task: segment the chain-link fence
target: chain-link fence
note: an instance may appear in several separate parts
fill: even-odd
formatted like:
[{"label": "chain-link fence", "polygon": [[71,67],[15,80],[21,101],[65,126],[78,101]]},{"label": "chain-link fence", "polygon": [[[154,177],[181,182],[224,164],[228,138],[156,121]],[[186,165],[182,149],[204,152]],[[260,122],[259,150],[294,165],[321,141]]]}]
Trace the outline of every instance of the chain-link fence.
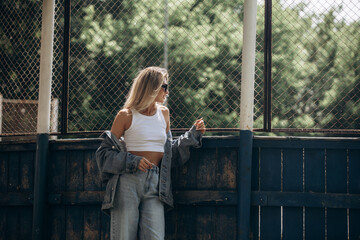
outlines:
[{"label": "chain-link fence", "polygon": [[[203,117],[207,123],[207,127],[219,131],[237,130],[239,120],[240,90],[243,31],[243,2],[230,0],[222,1],[154,1],[114,0],[110,1],[96,0],[71,0],[68,12],[63,0],[56,0],[52,97],[56,103],[52,112],[52,131],[65,133],[101,131],[110,128],[115,115],[122,107],[133,78],[144,67],[155,65],[167,67],[170,77],[170,94],[167,104],[171,112],[172,130],[188,128],[196,118]],[[289,131],[313,129],[344,130],[359,129],[360,101],[359,35],[360,11],[355,0],[342,1],[342,5],[329,1],[325,5],[317,5],[317,1],[280,1],[266,2],[258,0],[256,60],[255,79],[255,103],[254,127],[260,131],[284,129]],[[1,4],[0,16],[1,94],[3,99],[22,102],[37,101],[39,73],[42,1],[14,1],[4,0]],[[2,121],[2,135],[12,135],[36,132],[36,126],[26,130],[15,130],[5,123],[9,119],[19,119],[11,124],[29,125],[27,118],[36,119],[37,107],[18,111],[3,110],[4,100],[0,113]],[[67,58],[67,37],[66,19],[70,19],[69,37],[71,55]],[[32,111],[29,116],[24,113]]]},{"label": "chain-link fence", "polygon": [[41,2],[2,1],[0,13],[0,82],[0,133],[7,134],[27,132],[36,132],[36,122],[37,108],[34,102],[38,97],[38,88],[40,51],[41,13]]},{"label": "chain-link fence", "polygon": [[360,10],[359,1],[348,1],[292,1],[274,2],[272,10],[272,58],[273,62],[272,69],[272,128],[332,129],[359,129],[360,125]]}]

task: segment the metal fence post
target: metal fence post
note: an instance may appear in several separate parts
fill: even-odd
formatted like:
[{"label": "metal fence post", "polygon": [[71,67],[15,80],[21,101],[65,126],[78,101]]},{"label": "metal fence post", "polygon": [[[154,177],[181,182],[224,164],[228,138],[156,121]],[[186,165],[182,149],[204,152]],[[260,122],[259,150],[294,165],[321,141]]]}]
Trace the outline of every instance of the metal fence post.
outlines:
[{"label": "metal fence post", "polygon": [[63,60],[63,64],[62,87],[62,97],[61,101],[62,106],[61,111],[61,134],[66,134],[68,130],[68,113],[69,91],[69,75],[70,53],[70,30],[71,0],[64,0],[64,39]]},{"label": "metal fence post", "polygon": [[265,0],[265,23],[264,46],[264,127],[263,127],[265,131],[271,132],[271,116],[272,112],[271,103],[271,97],[272,87],[271,82],[272,68],[271,70],[272,64],[272,35],[271,37],[272,31],[272,0]]},{"label": "metal fence post", "polygon": [[43,12],[41,38],[40,74],[38,115],[37,130],[38,135],[37,138],[34,187],[33,223],[32,230],[32,239],[37,240],[44,239],[45,235],[44,232],[46,228],[44,226],[46,215],[46,177],[48,145],[49,141],[50,119],[51,92],[52,74],[53,47],[54,25],[55,0],[43,0]]},{"label": "metal fence post", "polygon": [[240,120],[240,142],[237,169],[237,188],[238,194],[237,217],[237,239],[250,239],[250,214],[251,192],[251,172],[252,156],[253,126],[254,104],[255,60],[256,32],[257,1],[249,0],[245,0],[244,5],[244,19],[243,42],[242,70],[241,87]]},{"label": "metal fence post", "polygon": [[164,68],[168,70],[168,0],[164,0]]},{"label": "metal fence post", "polygon": [[44,225],[46,216],[46,195],[47,197],[46,190],[47,164],[48,148],[49,138],[49,134],[38,134],[37,138],[36,159],[35,165],[34,192],[33,218],[32,240],[40,240],[45,239],[44,233],[45,229]]}]

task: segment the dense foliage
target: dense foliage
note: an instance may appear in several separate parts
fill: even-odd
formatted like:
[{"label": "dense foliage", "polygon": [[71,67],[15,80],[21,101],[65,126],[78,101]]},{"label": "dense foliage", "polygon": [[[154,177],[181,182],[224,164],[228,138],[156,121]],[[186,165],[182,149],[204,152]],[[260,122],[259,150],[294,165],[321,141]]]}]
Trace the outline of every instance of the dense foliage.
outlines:
[{"label": "dense foliage", "polygon": [[[213,0],[169,1],[168,10],[168,29],[164,25],[164,1],[124,0],[120,1],[72,0],[71,25],[69,131],[110,129],[113,118],[122,105],[132,80],[140,68],[152,65],[164,65],[164,47],[166,42],[168,50],[168,67],[170,75],[170,95],[168,105],[171,110],[173,128],[189,127],[197,117],[203,117],[211,128],[238,128],[240,92],[243,16],[243,3],[235,0],[217,1]],[[359,21],[346,22],[335,18],[339,7],[317,15],[304,14],[304,5],[284,8],[278,1],[273,1],[272,34],[272,71],[273,127],[353,129],[360,127],[360,50]],[[0,92],[7,98],[22,98],[24,94],[36,91],[38,75],[29,75],[23,64],[23,53],[34,46],[39,46],[41,31],[39,18],[31,18],[31,9],[41,7],[41,1],[18,1],[17,8],[4,0],[1,7],[0,43],[1,79]],[[257,22],[256,81],[255,92],[255,128],[262,128],[264,37],[264,7],[259,4]],[[54,84],[59,85],[61,81],[62,54],[55,56]],[[56,26],[55,46],[62,45],[62,21],[61,17]],[[32,51],[26,63],[37,65],[32,59],[39,60],[39,51]],[[33,27],[30,33],[25,27],[18,26],[25,23]],[[26,12],[20,20],[11,16],[18,15],[22,12]],[[54,96],[61,96],[59,88],[55,87]],[[10,68],[6,63],[10,57],[14,62]],[[165,43],[165,33],[169,37]]]}]

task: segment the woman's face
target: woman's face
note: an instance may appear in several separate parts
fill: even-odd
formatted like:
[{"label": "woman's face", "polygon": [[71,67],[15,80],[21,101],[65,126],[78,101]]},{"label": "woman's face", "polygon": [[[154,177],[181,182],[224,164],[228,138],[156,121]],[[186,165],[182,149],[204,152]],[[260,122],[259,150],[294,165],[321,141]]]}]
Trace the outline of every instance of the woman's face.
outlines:
[{"label": "woman's face", "polygon": [[162,103],[164,103],[169,93],[167,85],[167,81],[165,80],[164,80],[163,84],[155,100],[155,102]]}]

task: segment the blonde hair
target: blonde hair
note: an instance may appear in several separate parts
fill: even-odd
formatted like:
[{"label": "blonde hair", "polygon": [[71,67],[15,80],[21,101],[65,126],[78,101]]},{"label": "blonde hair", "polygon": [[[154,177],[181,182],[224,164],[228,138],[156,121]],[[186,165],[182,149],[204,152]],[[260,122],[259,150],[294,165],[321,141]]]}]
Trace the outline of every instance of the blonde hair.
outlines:
[{"label": "blonde hair", "polygon": [[159,92],[164,81],[167,81],[168,75],[166,69],[158,67],[148,67],[140,71],[140,72],[134,80],[129,93],[125,103],[123,107],[129,109],[134,108],[135,110],[140,112],[145,110],[150,107],[155,100]]}]

